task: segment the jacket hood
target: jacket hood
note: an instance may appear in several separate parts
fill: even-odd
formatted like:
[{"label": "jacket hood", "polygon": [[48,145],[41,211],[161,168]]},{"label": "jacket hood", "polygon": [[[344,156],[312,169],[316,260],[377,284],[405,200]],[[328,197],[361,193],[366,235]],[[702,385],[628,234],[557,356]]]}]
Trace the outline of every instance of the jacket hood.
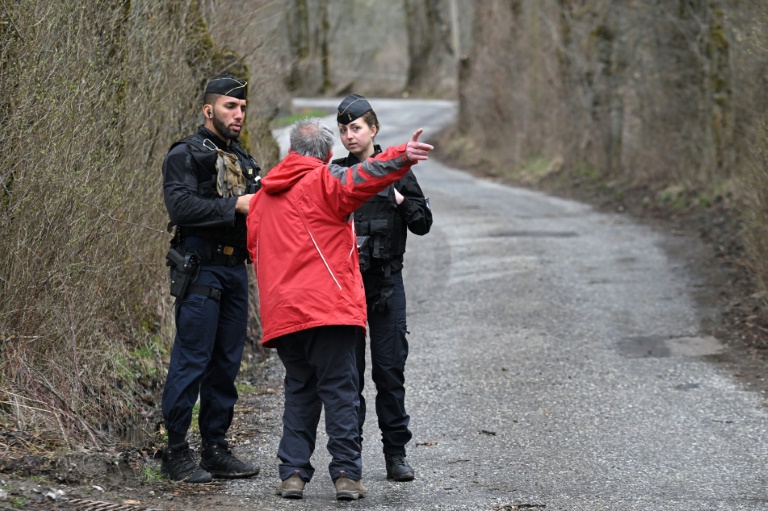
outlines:
[{"label": "jacket hood", "polygon": [[307,174],[313,170],[324,165],[324,162],[318,158],[301,155],[292,150],[280,163],[270,170],[266,176],[261,181],[261,190],[270,195],[279,194],[291,188]]}]

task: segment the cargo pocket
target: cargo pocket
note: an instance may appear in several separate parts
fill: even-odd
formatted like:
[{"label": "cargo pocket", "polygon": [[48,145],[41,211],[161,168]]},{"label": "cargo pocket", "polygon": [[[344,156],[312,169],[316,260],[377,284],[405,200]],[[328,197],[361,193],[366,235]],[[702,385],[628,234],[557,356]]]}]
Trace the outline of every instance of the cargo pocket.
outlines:
[{"label": "cargo pocket", "polygon": [[218,302],[206,296],[193,293],[188,293],[184,299],[177,302],[176,311],[177,340],[184,348],[207,349],[207,345],[216,335],[218,311]]}]

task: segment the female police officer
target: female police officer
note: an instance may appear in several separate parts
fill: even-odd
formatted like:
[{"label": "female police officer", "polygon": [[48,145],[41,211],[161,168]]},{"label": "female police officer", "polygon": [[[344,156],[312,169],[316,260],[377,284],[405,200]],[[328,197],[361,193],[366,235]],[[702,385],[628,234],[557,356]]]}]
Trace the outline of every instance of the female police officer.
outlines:
[{"label": "female police officer", "polygon": [[[432,213],[413,172],[409,170],[405,176],[369,200],[355,212],[355,227],[357,235],[368,237],[360,249],[360,265],[365,287],[371,352],[372,378],[376,387],[376,410],[382,437],[387,477],[396,481],[411,481],[414,477],[414,471],[406,459],[405,446],[413,436],[408,428],[410,419],[405,409],[404,369],[408,351],[406,335],[406,301],[402,273],[407,231],[420,235],[427,234],[432,224]],[[352,93],[342,101],[338,108],[337,119],[342,143],[349,152],[347,157],[332,162],[347,167],[379,154],[383,149],[373,141],[380,128],[377,117],[366,98]],[[366,412],[363,390],[365,363],[365,334],[362,330],[356,346],[360,396],[359,428],[361,439]]]}]

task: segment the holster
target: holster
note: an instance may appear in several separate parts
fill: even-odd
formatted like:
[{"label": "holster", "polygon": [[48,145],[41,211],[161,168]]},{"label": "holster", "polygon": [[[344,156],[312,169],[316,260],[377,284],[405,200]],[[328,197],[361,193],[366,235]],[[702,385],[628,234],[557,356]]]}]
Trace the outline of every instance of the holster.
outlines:
[{"label": "holster", "polygon": [[183,299],[189,290],[190,284],[196,280],[198,274],[200,261],[194,252],[183,254],[174,247],[171,247],[167,255],[167,265],[171,267],[171,275],[170,294],[178,299]]}]

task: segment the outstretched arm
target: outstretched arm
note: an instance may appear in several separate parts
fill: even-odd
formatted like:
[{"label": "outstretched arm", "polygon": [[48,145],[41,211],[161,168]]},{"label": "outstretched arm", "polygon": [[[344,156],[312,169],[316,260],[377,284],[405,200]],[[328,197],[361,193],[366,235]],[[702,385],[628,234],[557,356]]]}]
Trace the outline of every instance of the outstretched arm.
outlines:
[{"label": "outstretched arm", "polygon": [[343,217],[355,211],[367,200],[388,185],[403,177],[410,167],[419,161],[428,159],[428,152],[433,150],[433,146],[417,141],[423,130],[419,129],[415,132],[410,141],[405,144],[389,148],[374,158],[370,158],[349,168],[331,164],[325,182],[326,189],[324,193],[331,209],[337,212]]}]

